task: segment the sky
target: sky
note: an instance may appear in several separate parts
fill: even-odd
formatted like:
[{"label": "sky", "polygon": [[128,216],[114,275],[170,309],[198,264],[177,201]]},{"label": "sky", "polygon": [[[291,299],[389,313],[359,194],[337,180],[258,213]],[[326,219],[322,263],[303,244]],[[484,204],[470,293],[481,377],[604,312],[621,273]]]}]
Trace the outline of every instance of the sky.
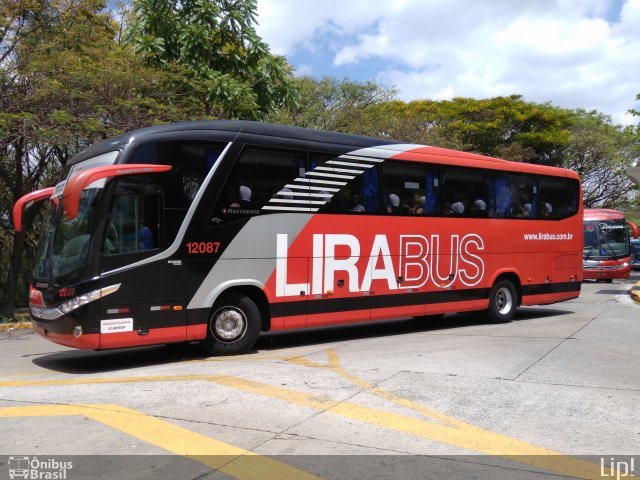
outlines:
[{"label": "sky", "polygon": [[424,99],[443,100],[458,97],[484,98],[520,94],[526,101],[551,104],[563,108],[595,109],[608,115],[618,124],[639,124],[640,118],[626,113],[630,109],[640,110],[640,103],[635,100],[640,91],[640,0],[258,0],[257,32],[274,53],[285,56],[297,75],[327,76],[364,82],[371,81],[396,89],[398,98],[405,101]]}]

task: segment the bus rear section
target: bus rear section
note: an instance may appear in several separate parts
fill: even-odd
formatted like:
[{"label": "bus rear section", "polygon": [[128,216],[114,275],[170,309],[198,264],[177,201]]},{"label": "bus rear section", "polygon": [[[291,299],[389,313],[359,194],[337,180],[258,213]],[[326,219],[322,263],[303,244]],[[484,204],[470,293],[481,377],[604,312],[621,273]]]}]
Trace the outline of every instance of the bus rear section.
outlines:
[{"label": "bus rear section", "polygon": [[630,231],[633,238],[638,238],[638,230],[636,225],[627,221],[621,212],[610,209],[584,209],[584,216],[583,279],[588,280],[600,280],[610,283],[615,279],[624,279],[629,278],[631,269]]},{"label": "bus rear section", "polygon": [[578,297],[581,283],[582,208],[579,178],[572,171],[536,165],[518,164],[472,154],[370,138],[250,122],[211,121],[160,126],[128,134],[100,143],[72,160],[62,183],[24,198],[15,209],[16,226],[21,224],[21,211],[33,201],[50,199],[52,213],[35,258],[30,300],[33,327],[47,339],[76,348],[105,349],[199,340],[210,354],[236,354],[252,349],[261,332],[286,330],[469,311],[484,311],[488,322],[512,321],[518,306],[549,304]]}]

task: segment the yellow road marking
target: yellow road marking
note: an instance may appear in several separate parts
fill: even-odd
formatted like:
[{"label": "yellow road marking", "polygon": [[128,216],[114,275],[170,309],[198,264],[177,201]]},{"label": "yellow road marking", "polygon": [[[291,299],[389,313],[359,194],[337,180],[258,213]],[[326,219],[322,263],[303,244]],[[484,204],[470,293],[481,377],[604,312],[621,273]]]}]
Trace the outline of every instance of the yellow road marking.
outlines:
[{"label": "yellow road marking", "polygon": [[[328,358],[328,364],[321,364],[302,357],[290,358],[288,362],[312,368],[326,369],[334,372],[346,380],[367,392],[382,398],[392,403],[417,412],[427,417],[441,422],[449,426],[443,429],[450,428],[457,430],[457,434],[443,430],[433,429],[431,433],[437,433],[438,438],[432,438],[441,442],[452,444],[486,454],[498,456],[521,463],[564,474],[573,475],[583,478],[601,478],[599,466],[592,463],[570,457],[554,451],[545,449],[498,433],[489,431],[449,416],[407,399],[395,395],[390,392],[374,386],[344,370],[335,349],[326,349],[326,354]],[[414,435],[423,436],[422,432],[413,432]],[[403,429],[403,424],[398,424],[397,429]],[[374,419],[369,423],[375,423]]]},{"label": "yellow road marking", "polygon": [[170,452],[198,461],[210,467],[242,480],[283,479],[317,480],[318,477],[292,467],[288,465],[237,447],[188,430],[134,410],[116,405],[45,405],[41,406],[7,407],[0,408],[0,418],[17,417],[66,416],[81,415],[87,417]]},{"label": "yellow road marking", "polygon": [[[352,419],[391,430],[485,454],[499,456],[523,464],[566,475],[582,478],[600,478],[599,465],[577,459],[466,423],[405,399],[402,399],[375,387],[371,387],[371,393],[382,394],[388,399],[396,400],[405,407],[411,408],[430,418],[440,420],[444,425],[352,403],[320,398],[294,390],[224,375],[178,375],[172,376],[127,377],[113,378],[75,379],[0,382],[0,387],[14,387],[56,385],[79,385],[174,381],[209,381],[241,391]],[[305,359],[294,359],[293,363],[337,370],[335,360],[326,367]],[[367,386],[366,382],[358,379],[361,386]]]},{"label": "yellow road marking", "polygon": [[211,357],[203,359],[184,360],[179,363],[198,363],[207,362],[224,363],[240,361],[241,362],[251,362],[267,360],[279,360],[286,361],[294,357],[311,354],[318,353],[319,351],[317,347],[293,347],[289,349],[283,349],[286,353],[270,353],[266,352],[253,354],[231,355],[222,357]]}]

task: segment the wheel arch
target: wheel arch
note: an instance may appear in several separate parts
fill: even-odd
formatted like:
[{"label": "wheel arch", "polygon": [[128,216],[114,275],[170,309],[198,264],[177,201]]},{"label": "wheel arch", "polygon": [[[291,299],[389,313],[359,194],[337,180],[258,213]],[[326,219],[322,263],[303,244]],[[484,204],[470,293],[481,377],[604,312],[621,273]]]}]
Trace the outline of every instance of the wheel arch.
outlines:
[{"label": "wheel arch", "polygon": [[496,285],[499,281],[503,280],[507,280],[511,282],[514,286],[516,290],[517,296],[517,306],[519,307],[522,303],[522,284],[519,275],[514,271],[501,271],[496,274],[491,283],[491,288]]},{"label": "wheel arch", "polygon": [[255,280],[235,280],[237,281],[226,282],[217,286],[207,297],[207,302],[211,311],[214,308],[218,300],[226,294],[231,293],[240,293],[250,298],[256,305],[260,313],[261,319],[261,331],[269,331],[271,322],[269,305],[264,287],[261,283]]}]

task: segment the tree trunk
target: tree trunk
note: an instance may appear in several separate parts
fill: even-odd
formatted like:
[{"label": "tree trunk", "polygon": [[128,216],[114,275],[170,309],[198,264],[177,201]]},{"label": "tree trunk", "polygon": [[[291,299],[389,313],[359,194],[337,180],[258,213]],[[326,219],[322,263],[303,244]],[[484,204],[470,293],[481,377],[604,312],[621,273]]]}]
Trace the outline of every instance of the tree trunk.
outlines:
[{"label": "tree trunk", "polygon": [[0,312],[0,316],[13,319],[15,311],[15,298],[18,280],[20,274],[25,244],[25,232],[15,232],[13,244],[9,261],[7,276],[2,307],[2,312]]},{"label": "tree trunk", "polygon": [[[14,232],[13,242],[7,268],[7,277],[3,299],[2,311],[0,315],[4,317],[13,318],[15,311],[15,299],[17,288],[18,279],[20,274],[25,245],[25,232],[26,226],[23,221],[23,232]],[[25,156],[25,139],[22,135],[13,140],[14,154],[13,160],[15,171],[15,181],[13,191],[13,201],[15,202],[24,194],[23,175],[22,176],[23,168],[22,163]]]}]

